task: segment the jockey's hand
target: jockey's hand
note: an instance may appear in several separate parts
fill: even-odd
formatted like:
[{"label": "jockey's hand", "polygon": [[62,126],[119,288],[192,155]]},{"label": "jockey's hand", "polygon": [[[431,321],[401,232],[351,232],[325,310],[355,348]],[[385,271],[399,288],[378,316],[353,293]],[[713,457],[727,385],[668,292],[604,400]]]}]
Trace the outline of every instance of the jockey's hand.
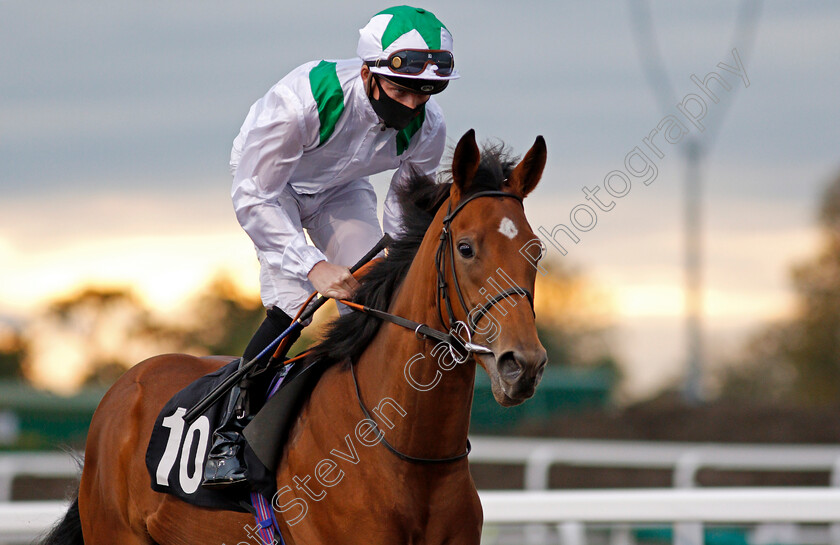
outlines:
[{"label": "jockey's hand", "polygon": [[350,272],[349,268],[333,264],[326,261],[320,261],[312,268],[308,274],[309,280],[319,294],[336,299],[350,299],[355,291],[359,286],[359,284]]}]

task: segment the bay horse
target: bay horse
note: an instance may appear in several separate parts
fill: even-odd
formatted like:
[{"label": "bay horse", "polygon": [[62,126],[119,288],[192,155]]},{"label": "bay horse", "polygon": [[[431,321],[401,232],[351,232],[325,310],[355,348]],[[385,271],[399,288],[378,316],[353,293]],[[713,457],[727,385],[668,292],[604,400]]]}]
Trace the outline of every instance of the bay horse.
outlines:
[{"label": "bay horse", "polygon": [[[289,433],[276,473],[278,494],[272,500],[286,544],[292,545],[364,543],[375,544],[479,544],[483,520],[480,502],[468,466],[468,429],[477,361],[488,373],[496,401],[505,407],[519,404],[533,395],[546,363],[546,353],[537,336],[532,297],[537,269],[518,252],[536,239],[526,219],[521,200],[534,189],[542,175],[547,151],[541,136],[518,164],[499,146],[480,150],[470,129],[455,146],[448,184],[418,178],[403,189],[404,233],[390,248],[387,256],[368,270],[353,301],[447,332],[462,325],[485,347],[462,357],[461,352],[410,329],[361,313],[350,313],[333,323],[311,357],[331,360]],[[66,515],[46,539],[45,544],[132,545],[227,544],[258,543],[252,515],[200,508],[151,490],[144,455],[155,420],[166,401],[188,384],[233,359],[172,354],[152,357],[128,370],[104,396],[90,424],[79,493]],[[489,288],[511,285],[509,291]]]}]

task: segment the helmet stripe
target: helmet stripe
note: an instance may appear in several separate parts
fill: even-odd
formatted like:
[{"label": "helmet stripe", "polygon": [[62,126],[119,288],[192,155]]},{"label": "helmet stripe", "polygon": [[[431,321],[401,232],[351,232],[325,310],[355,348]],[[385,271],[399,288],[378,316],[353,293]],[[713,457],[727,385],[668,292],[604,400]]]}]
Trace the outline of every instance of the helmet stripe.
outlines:
[{"label": "helmet stripe", "polygon": [[382,48],[385,49],[401,36],[412,30],[416,30],[426,43],[429,49],[441,49],[441,31],[446,28],[432,13],[420,8],[416,8],[408,6],[396,6],[382,11],[376,15],[388,14],[392,16],[382,36]]}]

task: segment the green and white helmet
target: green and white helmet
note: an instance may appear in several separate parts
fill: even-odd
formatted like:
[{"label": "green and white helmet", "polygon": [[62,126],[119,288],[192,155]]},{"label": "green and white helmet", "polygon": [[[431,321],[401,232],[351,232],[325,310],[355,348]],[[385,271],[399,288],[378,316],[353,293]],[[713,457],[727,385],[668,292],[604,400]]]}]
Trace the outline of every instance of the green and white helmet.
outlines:
[{"label": "green and white helmet", "polygon": [[[369,67],[372,72],[398,81],[425,80],[430,82],[429,89],[424,92],[432,92],[432,86],[443,88],[443,82],[459,78],[459,74],[454,68],[453,39],[447,28],[430,12],[424,9],[407,6],[396,6],[382,11],[372,17],[366,26],[360,30],[357,54]],[[412,86],[421,85],[419,81],[414,81]]]}]

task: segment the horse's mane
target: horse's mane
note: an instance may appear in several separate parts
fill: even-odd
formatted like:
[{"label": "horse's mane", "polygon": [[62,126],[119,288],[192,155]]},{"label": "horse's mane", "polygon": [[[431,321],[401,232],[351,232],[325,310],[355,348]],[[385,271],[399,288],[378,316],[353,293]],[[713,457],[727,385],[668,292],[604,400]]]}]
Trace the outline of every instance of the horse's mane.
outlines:
[{"label": "horse's mane", "polygon": [[[426,176],[415,174],[402,186],[397,189],[397,195],[402,211],[402,234],[388,246],[387,257],[376,262],[360,280],[360,286],[352,301],[383,311],[388,309],[391,299],[404,278],[437,211],[449,195],[451,184],[451,171],[443,171],[441,175],[442,180],[438,183]],[[354,362],[373,339],[383,321],[362,312],[350,312],[334,320],[327,326],[323,339],[311,349],[308,360],[327,359],[329,364],[349,359]],[[481,191],[500,190],[516,163],[516,158],[512,157],[502,143],[483,146],[479,168],[465,196]]]}]

